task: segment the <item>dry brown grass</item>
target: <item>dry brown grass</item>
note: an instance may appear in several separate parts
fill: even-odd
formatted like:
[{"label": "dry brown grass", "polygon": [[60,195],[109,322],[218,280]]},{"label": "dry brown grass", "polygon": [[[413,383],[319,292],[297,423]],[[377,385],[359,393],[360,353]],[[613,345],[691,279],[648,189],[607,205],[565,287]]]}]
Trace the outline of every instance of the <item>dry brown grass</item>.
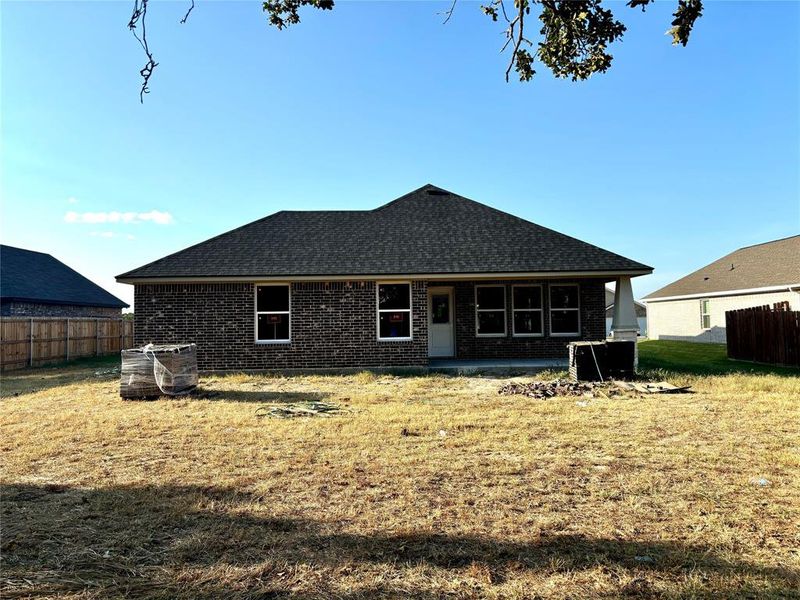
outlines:
[{"label": "dry brown grass", "polygon": [[[339,598],[412,597],[417,598],[800,597],[800,378],[765,375],[675,379],[695,385],[695,395],[594,399],[582,408],[574,398],[544,401],[498,395],[499,379],[377,376],[273,377],[234,376],[203,379],[204,397],[140,402],[120,401],[115,376],[76,368],[29,372],[3,377],[2,424],[2,597],[147,598]],[[320,399],[347,405],[351,411],[336,417],[281,420],[254,416],[262,403]]]}]

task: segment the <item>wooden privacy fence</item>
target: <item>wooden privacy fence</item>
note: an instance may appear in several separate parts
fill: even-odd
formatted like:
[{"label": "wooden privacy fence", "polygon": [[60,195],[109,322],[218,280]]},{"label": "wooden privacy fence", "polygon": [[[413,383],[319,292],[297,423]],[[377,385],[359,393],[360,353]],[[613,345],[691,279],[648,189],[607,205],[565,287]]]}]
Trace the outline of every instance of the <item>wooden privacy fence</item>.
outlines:
[{"label": "wooden privacy fence", "polygon": [[69,360],[82,357],[107,355],[117,353],[133,344],[133,320],[100,318],[4,317],[0,321],[0,369],[8,370]]},{"label": "wooden privacy fence", "polygon": [[763,306],[734,310],[726,312],[727,356],[732,359],[790,366],[800,366],[800,311],[790,311],[787,303],[779,303],[773,307]]}]

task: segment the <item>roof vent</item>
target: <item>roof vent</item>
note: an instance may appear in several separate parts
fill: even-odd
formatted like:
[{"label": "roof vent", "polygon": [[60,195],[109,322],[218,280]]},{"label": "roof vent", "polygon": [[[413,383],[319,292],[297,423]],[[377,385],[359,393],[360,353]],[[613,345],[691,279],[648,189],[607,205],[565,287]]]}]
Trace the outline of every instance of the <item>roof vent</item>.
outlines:
[{"label": "roof vent", "polygon": [[426,194],[432,196],[448,196],[451,194],[448,192],[443,190],[437,189],[428,189],[430,190],[426,190]]}]

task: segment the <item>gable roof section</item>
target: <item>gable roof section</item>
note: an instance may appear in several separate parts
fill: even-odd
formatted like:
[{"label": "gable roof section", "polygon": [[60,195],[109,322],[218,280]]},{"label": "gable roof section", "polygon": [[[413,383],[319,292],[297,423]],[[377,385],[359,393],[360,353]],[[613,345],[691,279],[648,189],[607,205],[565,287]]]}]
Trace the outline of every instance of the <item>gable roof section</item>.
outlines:
[{"label": "gable roof section", "polygon": [[411,275],[546,272],[630,272],[643,275],[652,268],[584,242],[430,185],[426,185],[374,210],[342,211],[281,211],[118,276],[118,281],[220,278],[386,275]]},{"label": "gable roof section", "polygon": [[646,296],[644,300],[655,300],[680,296],[694,296],[739,290],[747,290],[795,285],[800,284],[800,235],[741,248]]},{"label": "gable roof section", "polygon": [[128,307],[128,305],[85,277],[48,254],[4,245],[0,245],[0,298],[4,301],[19,301],[52,304],[121,308]]}]

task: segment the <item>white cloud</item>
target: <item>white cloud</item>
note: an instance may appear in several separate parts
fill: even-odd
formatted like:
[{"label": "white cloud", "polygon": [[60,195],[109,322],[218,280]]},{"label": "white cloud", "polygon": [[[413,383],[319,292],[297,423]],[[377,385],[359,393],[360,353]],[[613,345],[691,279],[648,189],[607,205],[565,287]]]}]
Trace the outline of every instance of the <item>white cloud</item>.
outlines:
[{"label": "white cloud", "polygon": [[69,197],[66,201],[70,204],[74,204],[78,203],[78,200],[74,197]]},{"label": "white cloud", "polygon": [[121,212],[117,211],[103,212],[89,212],[79,213],[75,211],[69,211],[64,216],[64,221],[68,223],[88,223],[92,224],[109,223],[140,224],[138,223],[151,222],[160,225],[167,225],[173,223],[173,216],[168,212],[164,212],[156,210],[152,210],[148,212]]}]

